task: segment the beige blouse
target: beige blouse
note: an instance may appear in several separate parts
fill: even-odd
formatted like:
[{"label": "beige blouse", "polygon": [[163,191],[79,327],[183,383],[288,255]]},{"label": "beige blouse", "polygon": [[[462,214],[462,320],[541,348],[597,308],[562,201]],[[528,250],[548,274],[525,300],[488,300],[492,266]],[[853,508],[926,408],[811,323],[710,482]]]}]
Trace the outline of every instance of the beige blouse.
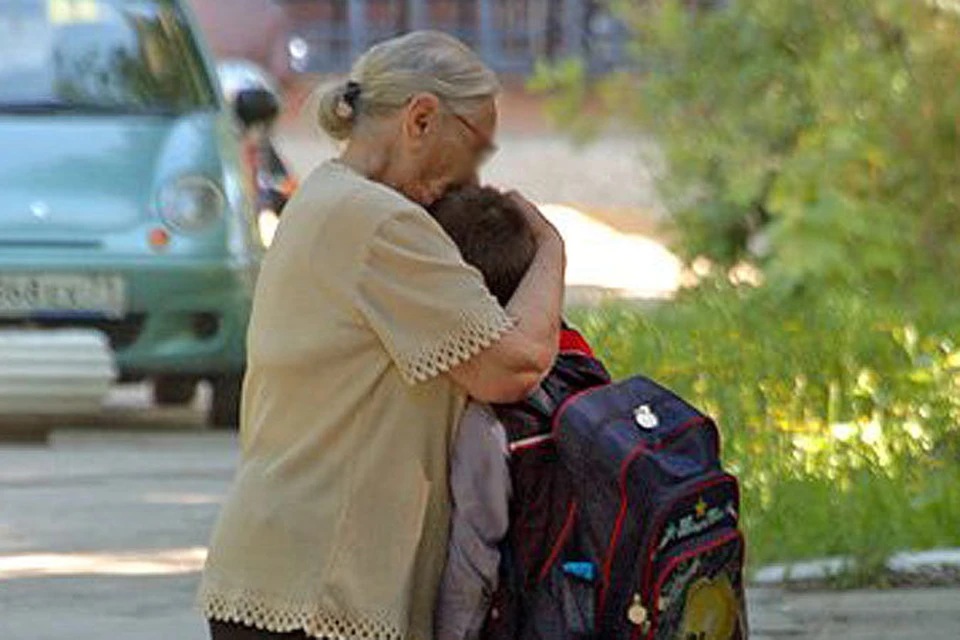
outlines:
[{"label": "beige blouse", "polygon": [[443,372],[487,347],[512,325],[507,315],[488,292],[478,271],[466,264],[438,224],[418,205],[334,161],[317,168],[286,208],[283,220],[261,271],[248,338],[248,365],[242,405],[240,466],[214,530],[198,598],[205,616],[280,632],[302,630],[314,636],[335,639],[430,640],[432,609],[445,556],[449,522],[448,459],[452,431],[464,406],[465,396]]}]

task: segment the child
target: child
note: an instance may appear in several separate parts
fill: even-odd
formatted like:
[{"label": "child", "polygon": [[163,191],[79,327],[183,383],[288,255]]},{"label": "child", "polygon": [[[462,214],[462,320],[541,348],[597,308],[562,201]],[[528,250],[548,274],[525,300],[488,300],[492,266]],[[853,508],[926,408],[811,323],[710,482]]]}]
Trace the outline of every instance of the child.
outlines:
[{"label": "child", "polygon": [[[479,637],[489,625],[487,617],[498,618],[501,612],[491,608],[502,571],[501,546],[524,546],[518,550],[536,567],[547,561],[544,541],[555,538],[566,517],[570,491],[547,465],[511,459],[510,451],[543,441],[536,424],[549,416],[551,404],[546,389],[560,390],[579,385],[601,384],[609,380],[580,335],[565,326],[561,336],[561,352],[580,360],[566,363],[563,355],[541,387],[529,401],[508,407],[494,407],[470,401],[460,422],[451,459],[451,487],[453,510],[447,563],[441,581],[435,616],[435,640],[465,640]],[[521,281],[536,252],[535,240],[520,210],[511,199],[492,188],[468,187],[452,192],[433,205],[430,212],[458,246],[465,261],[480,270],[491,292],[505,306]],[[508,535],[513,519],[526,523],[522,537]],[[548,502],[533,497],[532,492],[542,493],[544,486],[550,486]],[[523,512],[536,501],[537,514]],[[514,604],[508,616],[519,616]]]}]

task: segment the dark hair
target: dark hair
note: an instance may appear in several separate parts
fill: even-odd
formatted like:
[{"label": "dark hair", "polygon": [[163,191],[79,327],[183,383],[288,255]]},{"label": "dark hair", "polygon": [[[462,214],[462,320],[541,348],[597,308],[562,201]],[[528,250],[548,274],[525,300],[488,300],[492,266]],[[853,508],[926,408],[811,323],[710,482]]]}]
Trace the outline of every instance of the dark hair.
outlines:
[{"label": "dark hair", "polygon": [[489,187],[467,186],[449,192],[431,206],[429,211],[459,248],[463,259],[481,272],[489,289],[502,305],[506,306],[529,267],[536,252],[536,243],[532,232],[518,204],[497,190]]}]

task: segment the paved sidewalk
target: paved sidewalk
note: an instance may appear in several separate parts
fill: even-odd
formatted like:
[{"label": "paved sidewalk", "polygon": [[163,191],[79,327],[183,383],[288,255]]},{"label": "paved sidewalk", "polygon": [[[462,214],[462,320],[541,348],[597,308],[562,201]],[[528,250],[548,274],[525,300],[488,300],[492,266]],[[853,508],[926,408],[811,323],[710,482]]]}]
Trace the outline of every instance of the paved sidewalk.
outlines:
[{"label": "paved sidewalk", "polygon": [[751,592],[753,639],[767,639],[794,638],[808,640],[955,640],[960,637],[960,588],[945,589],[788,593],[777,590],[762,589]]},{"label": "paved sidewalk", "polygon": [[[101,419],[102,431],[56,431],[49,446],[0,446],[0,640],[60,640],[64,638],[143,640],[204,640],[204,626],[191,606],[207,537],[234,468],[237,452],[233,435],[199,431],[197,418],[184,419],[189,412],[141,410],[140,420],[131,420],[140,396],[135,393],[114,401],[114,409]],[[767,588],[750,592],[753,639],[955,640],[960,637],[960,590],[788,594]],[[143,431],[162,427],[167,432]]]},{"label": "paved sidewalk", "polygon": [[225,434],[92,434],[67,432],[55,435],[49,447],[0,447],[0,637],[4,640],[51,640],[65,638],[144,640],[200,640],[205,637],[201,619],[193,612],[192,601],[208,535],[235,464],[236,451],[232,436]]}]

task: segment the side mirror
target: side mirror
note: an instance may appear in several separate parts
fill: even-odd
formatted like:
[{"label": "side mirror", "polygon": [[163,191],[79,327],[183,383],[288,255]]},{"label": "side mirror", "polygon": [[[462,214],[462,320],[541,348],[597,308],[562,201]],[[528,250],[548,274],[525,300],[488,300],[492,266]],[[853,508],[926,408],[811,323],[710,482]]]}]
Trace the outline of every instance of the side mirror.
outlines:
[{"label": "side mirror", "polygon": [[239,91],[234,100],[234,108],[236,116],[245,127],[250,127],[259,124],[269,125],[275,120],[279,113],[279,101],[273,93],[265,89],[254,88]]}]

